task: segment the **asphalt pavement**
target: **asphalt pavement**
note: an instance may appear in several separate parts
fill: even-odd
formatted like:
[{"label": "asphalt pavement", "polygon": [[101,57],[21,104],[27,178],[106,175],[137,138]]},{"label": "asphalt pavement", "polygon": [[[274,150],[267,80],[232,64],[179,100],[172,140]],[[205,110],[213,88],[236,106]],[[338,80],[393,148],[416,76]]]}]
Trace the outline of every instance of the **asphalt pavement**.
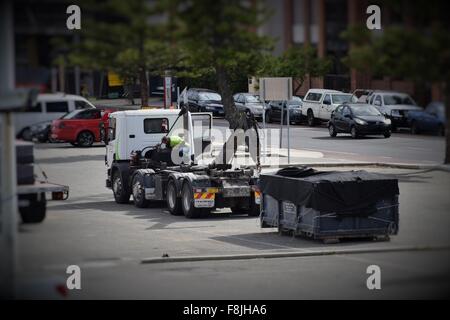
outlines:
[{"label": "asphalt pavement", "polygon": [[[34,225],[21,225],[19,229],[19,296],[36,298],[55,297],[53,287],[66,281],[66,267],[74,264],[80,266],[82,273],[82,289],[70,291],[67,298],[84,298],[219,299],[380,298],[426,298],[445,297],[449,290],[449,258],[450,236],[448,232],[450,224],[448,191],[450,186],[450,173],[442,171],[365,168],[370,171],[381,172],[398,178],[400,183],[400,232],[389,241],[353,240],[333,244],[279,235],[276,229],[261,229],[257,218],[231,214],[228,210],[221,210],[204,219],[192,220],[169,214],[162,203],[149,208],[137,209],[132,203],[121,205],[115,203],[111,191],[104,186],[106,175],[104,160],[105,147],[101,145],[86,149],[73,147],[67,144],[42,144],[36,146],[35,154],[40,167],[53,182],[70,185],[69,200],[49,202],[47,219],[42,223]],[[305,137],[307,132],[313,136],[305,140],[329,142],[323,148],[328,149],[340,143],[356,143],[352,140],[322,140],[313,138],[327,133],[323,129],[298,127],[298,134]],[[373,291],[366,288],[367,267],[374,264],[380,266],[382,289]],[[202,257],[201,261],[143,264],[146,258],[176,257]],[[212,261],[207,256],[238,255],[244,254],[261,255],[256,259]],[[417,141],[418,146],[426,146],[428,140],[440,143],[440,138],[429,136],[410,137],[398,133],[399,140]],[[261,256],[279,252],[317,253],[311,256],[267,259]],[[368,251],[360,254],[338,254],[342,249]],[[359,150],[368,149],[367,142],[359,144]],[[338,167],[329,170],[351,170],[356,168]],[[403,145],[397,147],[397,153],[401,153]]]}]

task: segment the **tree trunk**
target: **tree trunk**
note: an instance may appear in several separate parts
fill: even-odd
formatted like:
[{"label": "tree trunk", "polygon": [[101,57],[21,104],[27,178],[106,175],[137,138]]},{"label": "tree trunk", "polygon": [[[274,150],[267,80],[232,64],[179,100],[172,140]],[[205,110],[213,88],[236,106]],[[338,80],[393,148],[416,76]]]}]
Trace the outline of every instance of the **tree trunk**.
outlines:
[{"label": "tree trunk", "polygon": [[444,102],[446,110],[445,109],[446,117],[446,128],[445,132],[446,140],[446,151],[444,164],[450,164],[450,127],[449,129],[450,123],[450,81],[445,82],[445,97]]},{"label": "tree trunk", "polygon": [[147,79],[146,72],[145,68],[141,68],[139,73],[140,81],[140,86],[141,104],[141,108],[144,107],[148,107],[148,97],[149,99],[148,90],[148,83]]},{"label": "tree trunk", "polygon": [[305,79],[298,80],[300,79],[295,79],[298,81],[295,81],[297,84],[294,89],[293,94],[296,95],[297,95],[297,91],[300,90],[301,86],[302,87],[304,80]]},{"label": "tree trunk", "polygon": [[229,76],[226,69],[223,67],[217,67],[216,69],[218,85],[219,92],[221,95],[225,113],[225,117],[229,122],[231,129],[235,129],[240,128],[245,130],[248,128],[246,119],[244,113],[238,111],[234,103],[232,91],[230,85]]}]

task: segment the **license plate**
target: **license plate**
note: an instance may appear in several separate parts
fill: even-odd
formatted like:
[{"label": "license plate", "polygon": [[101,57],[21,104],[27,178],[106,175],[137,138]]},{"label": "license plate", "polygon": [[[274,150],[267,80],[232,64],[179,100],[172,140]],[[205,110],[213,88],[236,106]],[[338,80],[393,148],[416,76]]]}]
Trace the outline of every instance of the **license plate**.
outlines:
[{"label": "license plate", "polygon": [[194,207],[199,208],[210,208],[214,207],[215,193],[209,193],[205,192],[207,193],[194,193]]}]

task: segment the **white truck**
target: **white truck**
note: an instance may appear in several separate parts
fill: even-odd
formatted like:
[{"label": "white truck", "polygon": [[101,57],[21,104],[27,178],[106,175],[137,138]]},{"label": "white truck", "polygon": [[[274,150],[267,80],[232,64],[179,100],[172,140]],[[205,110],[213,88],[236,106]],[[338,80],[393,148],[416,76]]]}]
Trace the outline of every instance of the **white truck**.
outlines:
[{"label": "white truck", "polygon": [[303,100],[302,110],[302,114],[307,120],[308,126],[314,126],[316,123],[329,121],[331,118],[331,113],[340,105],[344,103],[356,102],[355,98],[352,94],[348,94],[340,91],[324,89],[310,89]]},{"label": "white truck", "polygon": [[[179,110],[151,109],[149,110],[121,111],[110,114],[108,130],[106,137],[106,152],[105,161],[107,168],[106,186],[112,189],[116,203],[128,203],[131,195],[135,206],[142,208],[155,201],[166,201],[170,213],[174,215],[184,215],[188,218],[196,218],[206,215],[216,208],[229,207],[233,212],[245,213],[251,216],[259,216],[259,192],[256,186],[259,171],[252,168],[232,168],[229,163],[216,164],[214,160],[208,164],[199,164],[198,158],[212,155],[210,147],[211,143],[212,113],[191,113],[184,109]],[[173,137],[178,132],[184,132],[177,135],[185,141],[182,145],[172,148],[161,142],[163,137]],[[182,161],[176,164],[173,159],[174,149]],[[258,165],[259,163],[259,147],[258,149]]]}]

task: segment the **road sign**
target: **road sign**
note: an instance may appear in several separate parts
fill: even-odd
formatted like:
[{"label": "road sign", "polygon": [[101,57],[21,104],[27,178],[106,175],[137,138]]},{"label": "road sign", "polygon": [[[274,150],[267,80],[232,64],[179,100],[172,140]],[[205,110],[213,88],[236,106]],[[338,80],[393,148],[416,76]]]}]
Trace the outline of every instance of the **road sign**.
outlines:
[{"label": "road sign", "polygon": [[260,91],[260,99],[264,101],[287,101],[292,99],[292,77],[274,77],[272,78],[261,78],[259,83]]}]

